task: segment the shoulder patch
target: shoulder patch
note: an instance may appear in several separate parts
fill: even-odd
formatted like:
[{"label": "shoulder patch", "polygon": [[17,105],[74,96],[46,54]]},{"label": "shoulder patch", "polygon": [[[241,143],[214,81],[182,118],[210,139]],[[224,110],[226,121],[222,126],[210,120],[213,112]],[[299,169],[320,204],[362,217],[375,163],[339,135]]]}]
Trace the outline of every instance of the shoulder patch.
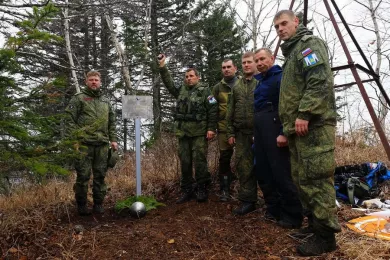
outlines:
[{"label": "shoulder patch", "polygon": [[301,52],[304,57],[310,54],[311,52],[312,54],[312,50],[309,48],[305,49],[305,50]]},{"label": "shoulder patch", "polygon": [[316,54],[313,52],[311,53],[307,56],[305,57],[303,61],[304,61],[304,67],[308,67],[316,64],[320,61]]},{"label": "shoulder patch", "polygon": [[213,95],[211,95],[207,97],[209,103],[212,104],[216,104],[217,102],[217,101]]}]

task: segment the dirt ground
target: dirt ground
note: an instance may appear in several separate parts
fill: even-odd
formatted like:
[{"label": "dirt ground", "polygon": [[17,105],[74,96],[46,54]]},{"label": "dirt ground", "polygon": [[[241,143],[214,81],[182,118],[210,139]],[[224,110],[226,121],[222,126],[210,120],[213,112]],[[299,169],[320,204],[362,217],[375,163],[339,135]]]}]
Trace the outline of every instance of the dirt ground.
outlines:
[{"label": "dirt ground", "polygon": [[[114,202],[106,201],[106,214],[83,217],[78,216],[75,207],[71,205],[63,206],[62,215],[49,217],[44,226],[35,228],[34,235],[24,230],[7,238],[13,246],[6,252],[2,252],[3,259],[160,259],[236,259],[240,260],[251,259],[300,259],[295,248],[299,243],[288,236],[290,231],[281,228],[263,218],[263,209],[259,209],[245,216],[233,216],[230,211],[236,206],[238,202],[220,203],[213,190],[207,203],[198,203],[194,201],[179,205],[174,204],[176,191],[165,198],[163,202],[167,205],[156,210],[151,210],[143,219],[135,219],[126,214],[116,214],[113,208]],[[347,259],[340,251],[332,255],[332,259]],[[330,259],[325,255],[321,257],[305,259]]]}]

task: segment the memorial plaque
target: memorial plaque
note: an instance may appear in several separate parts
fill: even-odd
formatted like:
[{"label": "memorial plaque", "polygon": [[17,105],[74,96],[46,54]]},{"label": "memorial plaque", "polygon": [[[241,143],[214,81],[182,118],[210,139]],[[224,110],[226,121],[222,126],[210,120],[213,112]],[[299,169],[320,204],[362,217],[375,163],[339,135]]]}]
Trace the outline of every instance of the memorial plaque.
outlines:
[{"label": "memorial plaque", "polygon": [[125,119],[141,118],[146,119],[152,119],[153,117],[153,109],[152,96],[137,96],[123,95],[122,98],[123,109],[122,110],[122,118]]}]

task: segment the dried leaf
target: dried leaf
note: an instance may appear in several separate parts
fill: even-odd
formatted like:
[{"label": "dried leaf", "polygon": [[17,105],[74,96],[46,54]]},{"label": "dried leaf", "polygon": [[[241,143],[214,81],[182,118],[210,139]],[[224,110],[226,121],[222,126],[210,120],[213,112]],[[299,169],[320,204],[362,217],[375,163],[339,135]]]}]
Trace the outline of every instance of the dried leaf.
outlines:
[{"label": "dried leaf", "polygon": [[19,250],[13,247],[9,249],[9,252],[12,253],[17,253],[18,251]]},{"label": "dried leaf", "polygon": [[77,241],[78,241],[82,240],[83,234],[83,232],[78,233],[80,234],[73,233],[73,239]]},{"label": "dried leaf", "polygon": [[166,242],[170,244],[176,243],[175,242],[175,240],[174,239],[170,239]]}]

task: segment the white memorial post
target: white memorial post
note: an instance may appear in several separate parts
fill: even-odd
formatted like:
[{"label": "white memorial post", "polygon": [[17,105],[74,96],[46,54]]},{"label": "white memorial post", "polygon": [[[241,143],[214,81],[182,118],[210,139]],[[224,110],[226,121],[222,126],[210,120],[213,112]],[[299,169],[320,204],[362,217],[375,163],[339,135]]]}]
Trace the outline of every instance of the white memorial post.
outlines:
[{"label": "white memorial post", "polygon": [[136,150],[136,196],[141,196],[141,148],[140,150],[141,140],[140,129],[141,123],[140,118],[148,119],[152,119],[153,115],[152,96],[136,96],[122,95],[122,103],[123,107],[122,112],[122,119],[135,119],[135,128]]}]

